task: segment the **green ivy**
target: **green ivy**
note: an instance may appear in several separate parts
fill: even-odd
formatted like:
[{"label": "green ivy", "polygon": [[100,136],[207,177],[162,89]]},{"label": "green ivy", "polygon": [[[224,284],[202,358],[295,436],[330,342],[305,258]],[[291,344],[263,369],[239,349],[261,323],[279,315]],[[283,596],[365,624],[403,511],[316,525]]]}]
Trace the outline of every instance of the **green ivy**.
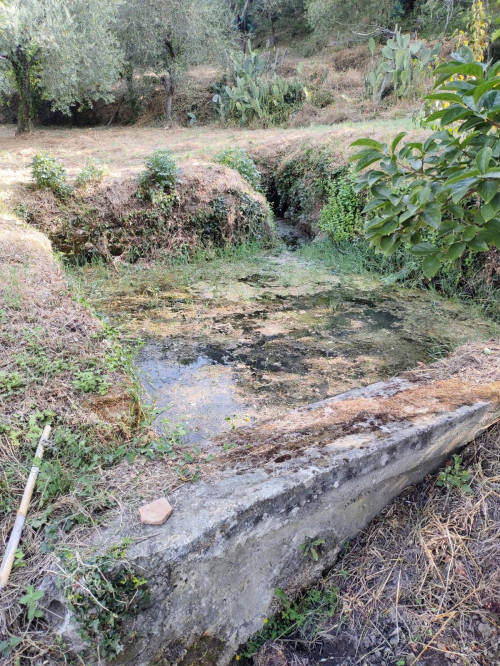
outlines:
[{"label": "green ivy", "polygon": [[145,579],[136,575],[131,568],[129,563],[124,560],[129,541],[120,543],[101,555],[94,555],[85,559],[75,558],[71,552],[63,553],[62,560],[67,570],[72,576],[74,583],[66,588],[65,593],[79,626],[79,635],[101,658],[112,658],[124,650],[122,631],[123,622],[145,607],[149,600],[149,588]]},{"label": "green ivy", "polygon": [[338,243],[358,238],[362,230],[362,206],[360,197],[355,188],[357,178],[354,169],[344,169],[335,179],[330,181],[327,187],[328,200],[321,210],[319,219],[320,229],[330,237],[333,242]]}]

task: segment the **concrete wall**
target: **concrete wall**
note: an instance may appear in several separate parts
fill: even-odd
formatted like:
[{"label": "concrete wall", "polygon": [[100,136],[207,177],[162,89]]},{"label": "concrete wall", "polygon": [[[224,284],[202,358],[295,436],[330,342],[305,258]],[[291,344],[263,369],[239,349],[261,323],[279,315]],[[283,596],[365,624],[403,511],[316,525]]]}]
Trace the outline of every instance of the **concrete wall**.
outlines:
[{"label": "concrete wall", "polygon": [[[333,565],[343,542],[356,534],[396,495],[444,462],[452,452],[470,441],[477,432],[499,418],[500,386],[496,376],[488,383],[468,379],[450,384],[429,378],[395,379],[352,392],[289,413],[289,417],[242,430],[234,436],[246,441],[248,453],[222,465],[219,478],[182,487],[173,497],[174,514],[162,527],[149,527],[133,522],[120,528],[119,534],[105,533],[106,543],[128,536],[144,539],[128,549],[128,559],[147,580],[151,589],[151,605],[127,625],[126,635],[134,634],[134,640],[119,657],[120,664],[189,663],[190,649],[207,648],[204,664],[228,664],[240,644],[246,641],[275,609],[274,589],[281,586],[290,596],[317,580],[323,571]],[[308,536],[325,540],[318,563],[304,557],[298,547]],[[339,427],[339,414],[350,414],[350,427]],[[259,465],[252,452],[266,450]],[[294,455],[283,455],[283,447]],[[270,445],[277,448],[268,456]]]}]

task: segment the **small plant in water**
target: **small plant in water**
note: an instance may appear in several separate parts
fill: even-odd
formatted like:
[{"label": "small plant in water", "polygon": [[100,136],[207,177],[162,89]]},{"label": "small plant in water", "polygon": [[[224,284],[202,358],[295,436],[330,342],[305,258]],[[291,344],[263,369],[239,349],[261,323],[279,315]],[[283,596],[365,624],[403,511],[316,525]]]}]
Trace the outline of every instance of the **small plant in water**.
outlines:
[{"label": "small plant in water", "polygon": [[458,455],[453,455],[453,462],[450,462],[443,471],[441,471],[436,482],[438,486],[451,490],[457,488],[467,493],[473,493],[472,489],[469,483],[471,476],[468,470],[462,469],[461,466],[463,461],[462,457]]}]

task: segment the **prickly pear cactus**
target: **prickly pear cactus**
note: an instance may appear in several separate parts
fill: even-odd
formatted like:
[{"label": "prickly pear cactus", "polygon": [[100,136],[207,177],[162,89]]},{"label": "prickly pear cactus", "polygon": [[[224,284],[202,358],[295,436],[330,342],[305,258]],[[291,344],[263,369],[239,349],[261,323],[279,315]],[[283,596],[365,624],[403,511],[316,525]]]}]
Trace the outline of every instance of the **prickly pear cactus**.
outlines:
[{"label": "prickly pear cactus", "polygon": [[365,83],[368,94],[374,98],[375,106],[379,104],[386,89],[392,83],[394,94],[398,97],[418,93],[419,84],[425,75],[431,62],[437,54],[437,47],[427,48],[422,41],[412,40],[409,34],[403,34],[397,29],[393,38],[388,39],[382,50],[380,57],[375,62],[375,52],[376,46],[373,37],[369,41],[369,46],[372,58],[370,70],[367,75]]}]

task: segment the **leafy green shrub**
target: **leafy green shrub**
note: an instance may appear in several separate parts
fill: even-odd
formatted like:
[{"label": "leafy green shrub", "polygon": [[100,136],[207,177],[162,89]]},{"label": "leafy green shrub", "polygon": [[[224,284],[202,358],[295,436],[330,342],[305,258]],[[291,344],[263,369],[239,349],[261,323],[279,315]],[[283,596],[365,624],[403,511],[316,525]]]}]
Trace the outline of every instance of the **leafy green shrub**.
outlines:
[{"label": "leafy green shrub", "polygon": [[67,175],[66,171],[62,163],[54,157],[42,152],[36,154],[32,161],[32,177],[38,187],[42,189],[49,189],[57,196],[62,199],[67,198],[71,192],[71,188],[66,181]]},{"label": "leafy green shrub", "polygon": [[179,178],[180,170],[171,151],[166,149],[161,149],[156,151],[145,160],[146,169],[139,175],[139,191],[143,194],[150,194],[152,190],[156,189],[168,193],[173,193]]},{"label": "leafy green shrub", "polygon": [[[398,146],[406,133],[399,133],[389,146],[368,138],[356,140],[353,144],[363,149],[351,158],[357,162],[357,169],[364,172],[359,178],[358,189],[370,191],[371,198],[363,211],[368,214],[365,233],[372,246],[388,254],[395,252],[402,244],[408,244],[412,253],[423,258],[423,273],[430,278],[435,276],[443,264],[455,261],[468,252],[485,252],[493,248],[500,249],[500,194],[499,190],[500,168],[500,62],[488,63],[475,62],[471,50],[463,46],[459,53],[452,54],[452,60],[435,69],[437,93],[426,96],[428,100],[441,103],[444,107],[427,116],[426,123],[439,122],[441,129],[432,134],[423,142],[414,141]],[[366,168],[378,162],[378,169]]]},{"label": "leafy green shrub", "polygon": [[359,196],[355,188],[357,178],[353,169],[344,169],[335,179],[331,180],[327,188],[328,199],[320,213],[319,223],[322,231],[328,234],[332,241],[336,243],[351,240],[359,236],[362,228],[362,207]]},{"label": "leafy green shrub", "polygon": [[241,148],[227,148],[216,155],[214,159],[219,163],[234,169],[256,190],[260,191],[260,174],[253,160],[250,158],[245,150]]},{"label": "leafy green shrub", "polygon": [[90,158],[85,167],[78,173],[76,180],[76,187],[84,187],[91,182],[97,183],[101,182],[103,178],[108,172],[107,168],[98,161],[92,158]]},{"label": "leafy green shrub", "polygon": [[453,462],[447,465],[444,471],[441,471],[435,484],[450,490],[457,488],[467,493],[473,493],[472,489],[469,483],[471,476],[470,471],[461,468],[463,458],[458,455],[453,455]]}]

